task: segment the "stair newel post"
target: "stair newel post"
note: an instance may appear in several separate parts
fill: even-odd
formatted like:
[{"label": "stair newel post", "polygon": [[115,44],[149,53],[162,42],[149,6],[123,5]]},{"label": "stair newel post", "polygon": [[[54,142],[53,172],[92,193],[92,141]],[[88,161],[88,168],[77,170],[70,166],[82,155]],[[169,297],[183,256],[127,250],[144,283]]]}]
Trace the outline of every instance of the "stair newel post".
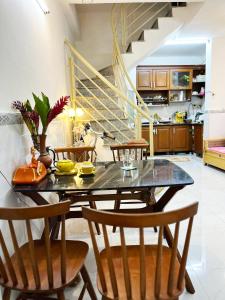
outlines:
[{"label": "stair newel post", "polygon": [[125,4],[121,4],[121,23],[122,35],[121,40],[122,44],[122,48],[123,52],[126,52],[127,40],[127,28],[126,11],[126,4],[124,3]]},{"label": "stair newel post", "polygon": [[[75,65],[74,60],[71,55],[69,58],[69,68],[70,86],[70,103],[71,107],[74,111],[75,113],[76,107],[76,82],[75,69]],[[74,133],[75,121],[75,117],[72,117],[70,121],[69,120],[67,125],[71,128],[70,129],[71,135],[68,139],[68,144],[71,145],[71,142],[74,143]]]},{"label": "stair newel post", "polygon": [[153,123],[151,120],[149,123],[149,144],[150,152],[150,156],[154,156],[154,144],[153,129]]},{"label": "stair newel post", "polygon": [[70,77],[70,95],[71,105],[73,109],[77,108],[75,106],[76,90],[75,73],[75,66],[73,58],[70,55],[69,59],[69,63]]},{"label": "stair newel post", "polygon": [[141,139],[142,133],[141,135],[142,126],[141,117],[139,112],[137,112],[136,118],[136,122],[135,126],[136,130],[136,139],[139,139],[137,140]]}]

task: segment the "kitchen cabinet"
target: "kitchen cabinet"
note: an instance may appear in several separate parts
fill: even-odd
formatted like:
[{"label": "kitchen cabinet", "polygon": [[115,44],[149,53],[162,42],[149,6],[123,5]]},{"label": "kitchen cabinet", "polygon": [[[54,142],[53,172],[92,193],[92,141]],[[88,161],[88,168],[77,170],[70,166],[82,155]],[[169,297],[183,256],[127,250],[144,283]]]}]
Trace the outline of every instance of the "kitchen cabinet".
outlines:
[{"label": "kitchen cabinet", "polygon": [[193,70],[191,69],[186,69],[183,68],[179,69],[171,69],[170,72],[170,90],[181,90],[192,89],[192,84]]},{"label": "kitchen cabinet", "polygon": [[168,69],[164,70],[165,69],[160,69],[158,70],[153,70],[153,90],[168,90],[169,88],[169,71]]},{"label": "kitchen cabinet", "polygon": [[152,88],[153,77],[152,76],[152,70],[147,68],[142,68],[144,69],[139,69],[137,72],[137,90],[151,90]]},{"label": "kitchen cabinet", "polygon": [[171,138],[171,126],[154,126],[154,152],[168,152],[172,151]]},{"label": "kitchen cabinet", "polygon": [[187,125],[180,125],[178,126],[173,126],[171,127],[172,133],[171,135],[172,139],[172,143],[171,141],[172,147],[172,151],[176,152],[180,152],[184,151],[184,152],[188,151],[192,151],[192,130],[191,126]]},{"label": "kitchen cabinet", "polygon": [[169,88],[169,70],[167,69],[152,69],[145,67],[147,68],[141,68],[137,70],[137,90],[156,90],[154,91],[163,90],[168,90]]},{"label": "kitchen cabinet", "polygon": [[[153,134],[154,140],[154,152],[156,153],[167,152],[187,152],[192,151],[192,126],[183,124],[181,125],[154,125],[154,130]],[[143,127],[142,130],[142,137],[148,141],[149,143],[149,128],[147,127]]]},{"label": "kitchen cabinet", "polygon": [[193,144],[193,152],[194,152],[198,155],[202,156],[203,152],[203,125],[201,124],[195,124],[194,127]]}]

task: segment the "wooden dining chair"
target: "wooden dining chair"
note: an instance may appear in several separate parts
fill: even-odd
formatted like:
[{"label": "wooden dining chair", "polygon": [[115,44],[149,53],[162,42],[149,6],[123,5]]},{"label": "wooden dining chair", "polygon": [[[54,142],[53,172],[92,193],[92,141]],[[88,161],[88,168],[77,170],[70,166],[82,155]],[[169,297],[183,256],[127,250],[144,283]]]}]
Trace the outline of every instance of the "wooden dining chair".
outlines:
[{"label": "wooden dining chair", "polygon": [[76,162],[80,162],[87,161],[95,162],[96,160],[97,154],[95,150],[95,147],[87,146],[84,146],[80,147],[58,147],[54,149],[56,156],[57,160],[64,159],[70,159]]},{"label": "wooden dining chair", "polygon": [[[192,227],[194,215],[197,213],[198,203],[195,203],[189,206],[169,212],[138,214],[126,214],[98,211],[86,208],[82,209],[84,218],[88,220],[91,237],[97,266],[97,278],[98,288],[102,296],[102,300],[116,299],[123,300],[127,299],[144,300],[177,300],[184,290],[186,266]],[[97,222],[102,225],[102,229],[104,237],[104,249],[99,250],[99,245],[102,241],[96,239],[93,229],[93,222]],[[158,239],[157,244],[150,244],[146,242],[149,232],[146,228],[159,226]],[[163,244],[163,238],[166,231],[171,233],[169,228],[169,224],[174,224],[175,228],[172,243],[172,249]],[[120,230],[120,240],[115,246],[115,238],[110,239],[106,225],[113,226],[118,226]],[[182,234],[182,242],[179,241],[179,235],[181,223],[186,220],[187,229]],[[132,236],[132,244],[127,243],[129,229]],[[135,229],[138,228],[137,243],[134,245]],[[182,244],[183,250],[181,255],[178,249]]]},{"label": "wooden dining chair", "polygon": [[[64,159],[69,159],[75,161],[73,162],[77,162],[90,161],[94,163],[96,160],[97,154],[95,150],[95,147],[89,146],[84,146],[80,147],[58,147],[54,149],[57,160]],[[60,196],[60,200],[66,199],[70,199],[70,197],[78,193],[72,192],[68,193],[68,192],[61,195]],[[97,209],[95,201],[89,201],[89,206],[92,208]],[[78,208],[82,206],[76,203],[70,208]],[[99,235],[101,233],[98,224],[96,224],[96,230]],[[83,191],[82,194],[87,194],[87,192]]]},{"label": "wooden dining chair", "polygon": [[[111,145],[110,148],[112,152],[113,156],[114,162],[118,161],[122,161],[125,154],[127,152],[129,153],[134,152],[134,157],[132,157],[136,160],[147,160],[147,156],[149,148],[149,144],[142,139],[140,142],[134,141],[129,142],[125,144]],[[114,210],[119,211],[121,204],[128,204],[143,203],[139,201],[138,202],[130,201],[124,201],[118,200],[114,202]],[[117,227],[113,227],[113,232],[115,232]]]},{"label": "wooden dining chair", "polygon": [[134,152],[134,159],[137,160],[143,160],[143,159],[147,160],[148,151],[149,149],[149,145],[146,143],[129,143],[129,142],[125,144],[111,145],[110,148],[112,152],[114,161],[120,161],[122,160],[122,156],[124,155],[126,151],[131,153],[131,151]]},{"label": "wooden dining chair", "polygon": [[[88,252],[88,246],[85,242],[79,241],[66,240],[65,233],[65,216],[69,211],[70,201],[66,201],[58,204],[41,206],[30,208],[0,208],[0,217],[2,228],[0,231],[0,244],[1,248],[0,255],[0,284],[4,289],[3,296],[3,300],[10,300],[11,289],[21,292],[17,299],[45,299],[45,296],[51,294],[57,294],[57,299],[64,300],[64,289],[73,282],[76,276],[80,273],[84,281],[84,286],[79,299],[82,299],[84,293],[87,288],[90,295],[91,299],[97,300],[87,271],[85,267],[84,262]],[[61,222],[61,240],[51,240],[50,235],[52,218],[59,218]],[[43,238],[39,239],[33,238],[38,234],[34,230],[33,222],[39,220],[43,220],[44,228]],[[24,228],[27,242],[21,244],[20,240],[22,231],[17,228]],[[17,232],[21,233],[19,238]]]}]

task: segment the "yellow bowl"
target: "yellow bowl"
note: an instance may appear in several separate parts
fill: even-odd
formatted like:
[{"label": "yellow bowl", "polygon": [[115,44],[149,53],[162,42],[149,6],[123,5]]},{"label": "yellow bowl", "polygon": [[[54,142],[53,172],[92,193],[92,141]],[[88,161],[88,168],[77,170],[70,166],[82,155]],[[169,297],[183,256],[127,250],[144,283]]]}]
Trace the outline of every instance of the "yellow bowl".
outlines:
[{"label": "yellow bowl", "polygon": [[85,174],[89,174],[94,173],[92,172],[96,169],[95,168],[91,162],[84,162],[80,164],[79,167],[79,172]]},{"label": "yellow bowl", "polygon": [[76,163],[71,160],[59,160],[56,164],[56,168],[61,172],[68,172],[74,169],[75,165],[75,164]]}]

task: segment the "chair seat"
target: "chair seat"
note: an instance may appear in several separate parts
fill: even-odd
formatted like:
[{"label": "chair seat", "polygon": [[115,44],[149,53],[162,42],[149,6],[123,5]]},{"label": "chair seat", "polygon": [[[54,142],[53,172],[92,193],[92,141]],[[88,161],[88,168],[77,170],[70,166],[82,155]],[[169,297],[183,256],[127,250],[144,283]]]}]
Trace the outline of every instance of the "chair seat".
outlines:
[{"label": "chair seat", "polygon": [[[130,272],[132,291],[132,299],[136,300],[141,299],[140,292],[140,246],[127,246],[127,251],[128,263]],[[154,287],[155,277],[154,279],[156,265],[157,249],[157,245],[145,245],[146,256],[145,260],[146,272],[146,300],[151,300],[156,299],[154,295]],[[116,278],[118,289],[118,300],[127,300],[124,277],[121,246],[112,246],[111,250],[113,262],[115,269]],[[171,249],[163,245],[163,251],[161,281],[161,295],[160,299],[168,299],[167,292],[168,275],[169,271],[171,253]],[[99,276],[97,280],[98,284],[98,288],[101,294],[110,299],[116,299],[113,295],[110,278],[106,255],[106,250],[104,249],[100,254],[101,261],[103,266],[103,272],[105,275],[107,290],[106,294],[103,291],[100,283]],[[175,265],[175,277],[177,280],[180,264],[176,258]],[[176,279],[173,291],[175,291],[175,300],[182,292],[176,288]]]},{"label": "chair seat", "polygon": [[35,280],[33,274],[28,243],[24,244],[20,249],[21,255],[24,261],[24,264],[29,283],[28,287],[24,288],[21,276],[19,270],[15,255],[12,256],[12,262],[15,267],[15,271],[17,275],[18,281],[18,285],[15,287],[11,281],[10,281],[5,284],[0,283],[6,287],[12,287],[15,289],[23,290],[25,292],[35,292],[39,291],[42,292],[46,292],[50,289],[53,291],[65,286],[71,283],[79,272],[83,265],[85,259],[88,252],[88,246],[85,242],[77,241],[66,241],[66,282],[62,285],[61,278],[61,241],[56,241],[58,240],[51,241],[51,255],[52,259],[54,284],[52,288],[49,288],[47,271],[46,258],[46,251],[44,241],[40,240],[35,240],[34,244],[36,256],[36,260],[40,276],[41,285],[39,289],[36,289]]}]

